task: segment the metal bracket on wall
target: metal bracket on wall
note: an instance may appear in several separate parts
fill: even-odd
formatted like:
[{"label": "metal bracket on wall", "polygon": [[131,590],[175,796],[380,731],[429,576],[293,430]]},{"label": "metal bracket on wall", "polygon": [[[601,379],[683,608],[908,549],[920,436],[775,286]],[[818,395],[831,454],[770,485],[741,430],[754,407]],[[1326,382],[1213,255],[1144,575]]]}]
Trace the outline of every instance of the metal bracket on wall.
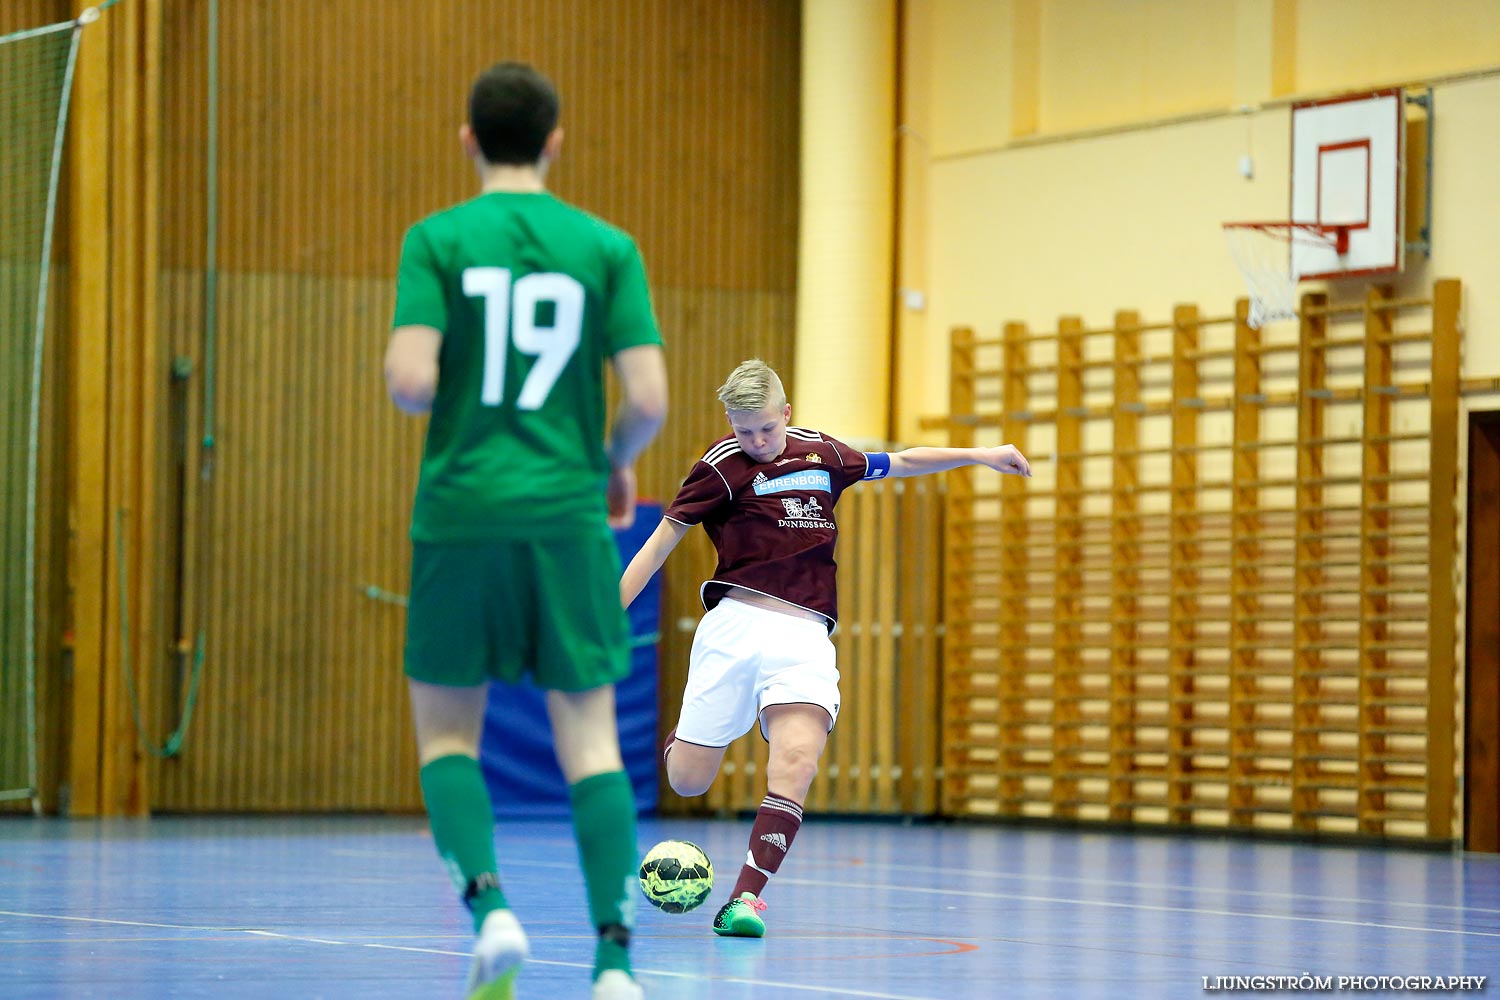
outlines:
[{"label": "metal bracket on wall", "polygon": [[1425,111],[1426,125],[1423,177],[1424,193],[1423,216],[1417,240],[1408,242],[1405,249],[1409,253],[1422,253],[1426,258],[1431,259],[1432,245],[1431,233],[1433,194],[1433,156],[1435,133],[1435,105],[1434,92],[1430,89],[1419,95],[1405,95],[1406,104],[1422,107]]}]

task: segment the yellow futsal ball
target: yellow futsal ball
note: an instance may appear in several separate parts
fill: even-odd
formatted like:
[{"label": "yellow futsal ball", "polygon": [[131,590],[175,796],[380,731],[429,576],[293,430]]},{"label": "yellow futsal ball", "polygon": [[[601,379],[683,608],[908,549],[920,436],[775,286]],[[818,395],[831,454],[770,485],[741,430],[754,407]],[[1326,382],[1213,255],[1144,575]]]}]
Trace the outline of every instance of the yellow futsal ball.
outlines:
[{"label": "yellow futsal ball", "polygon": [[712,864],[704,851],[695,844],[680,839],[660,842],[648,852],[639,868],[639,883],[643,893],[652,905],[668,913],[686,913],[700,906],[710,895],[713,884]]}]

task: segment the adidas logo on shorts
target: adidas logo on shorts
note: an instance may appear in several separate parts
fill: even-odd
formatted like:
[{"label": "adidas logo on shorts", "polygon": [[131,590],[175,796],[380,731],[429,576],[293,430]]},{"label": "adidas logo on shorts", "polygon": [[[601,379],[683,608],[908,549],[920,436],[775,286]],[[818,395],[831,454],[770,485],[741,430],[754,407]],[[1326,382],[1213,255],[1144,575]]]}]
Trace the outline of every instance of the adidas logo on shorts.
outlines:
[{"label": "adidas logo on shorts", "polygon": [[777,832],[762,835],[759,839],[768,843],[785,853],[788,848],[785,836],[781,833]]}]

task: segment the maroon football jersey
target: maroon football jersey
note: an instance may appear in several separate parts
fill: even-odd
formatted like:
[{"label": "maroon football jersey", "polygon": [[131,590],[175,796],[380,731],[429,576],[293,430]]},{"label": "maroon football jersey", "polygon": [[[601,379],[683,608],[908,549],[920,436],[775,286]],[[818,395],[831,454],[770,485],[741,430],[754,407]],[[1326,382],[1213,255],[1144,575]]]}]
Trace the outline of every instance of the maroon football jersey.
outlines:
[{"label": "maroon football jersey", "polygon": [[732,434],[715,442],[693,468],[664,516],[684,525],[702,524],[717,552],[718,562],[713,578],[702,585],[701,597],[705,610],[714,608],[731,585],[765,594],[825,616],[832,632],[837,620],[834,505],[845,488],[864,478],[882,478],[889,463],[872,465],[867,455],[816,431],[789,426],[784,451],[776,461],[762,464],[745,455]]}]

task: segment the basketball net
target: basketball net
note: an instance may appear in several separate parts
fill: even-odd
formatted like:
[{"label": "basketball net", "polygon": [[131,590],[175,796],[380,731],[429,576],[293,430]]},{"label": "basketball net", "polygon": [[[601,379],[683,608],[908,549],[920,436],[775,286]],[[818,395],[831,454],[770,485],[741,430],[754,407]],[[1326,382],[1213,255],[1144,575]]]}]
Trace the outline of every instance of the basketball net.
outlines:
[{"label": "basketball net", "polygon": [[1337,230],[1314,223],[1282,222],[1226,222],[1223,227],[1230,252],[1249,289],[1250,297],[1249,325],[1258,328],[1274,321],[1296,318],[1297,314],[1297,278],[1291,267],[1291,245],[1295,243],[1337,249],[1339,241]]}]

